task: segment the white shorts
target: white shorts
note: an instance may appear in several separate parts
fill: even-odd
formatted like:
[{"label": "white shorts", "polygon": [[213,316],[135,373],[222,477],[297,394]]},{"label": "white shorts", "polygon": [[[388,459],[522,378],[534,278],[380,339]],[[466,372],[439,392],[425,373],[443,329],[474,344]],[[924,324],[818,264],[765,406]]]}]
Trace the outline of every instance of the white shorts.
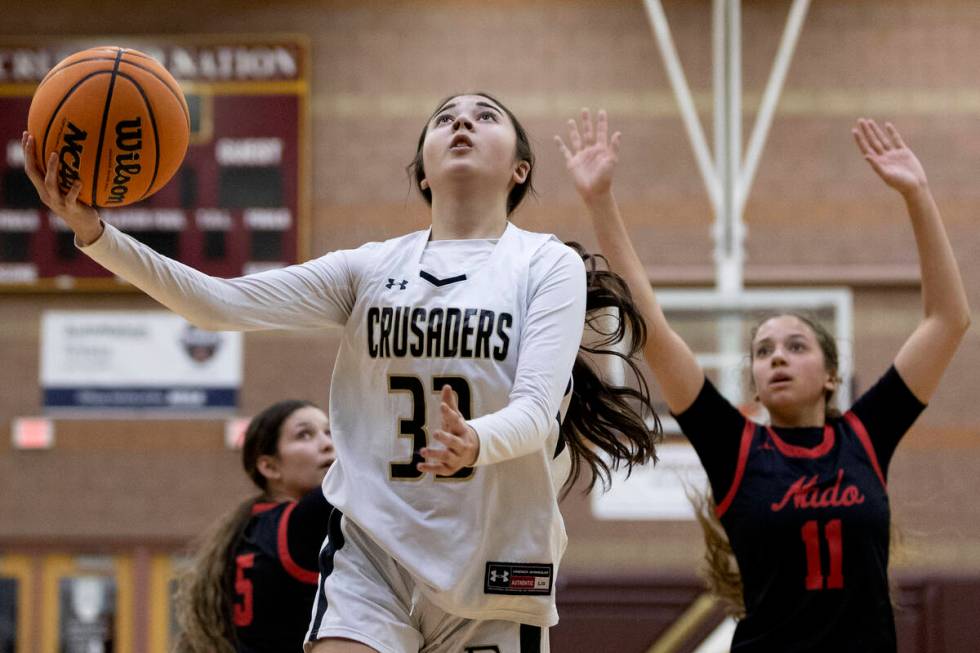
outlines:
[{"label": "white shorts", "polygon": [[332,515],[328,543],[321,552],[319,585],[305,650],[310,651],[315,641],[333,637],[354,640],[384,653],[548,653],[548,629],[509,621],[465,619],[448,613],[435,606],[417,589],[415,581],[407,571],[385,552],[359,527],[335,510]]}]

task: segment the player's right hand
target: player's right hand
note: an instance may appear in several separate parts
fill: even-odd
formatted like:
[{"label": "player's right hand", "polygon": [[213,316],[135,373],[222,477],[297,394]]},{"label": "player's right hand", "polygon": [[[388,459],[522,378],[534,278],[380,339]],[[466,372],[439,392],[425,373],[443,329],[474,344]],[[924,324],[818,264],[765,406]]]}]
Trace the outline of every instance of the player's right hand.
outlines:
[{"label": "player's right hand", "polygon": [[78,201],[78,197],[81,191],[81,184],[77,179],[68,192],[63,194],[58,186],[57,173],[57,152],[52,152],[48,158],[46,171],[42,174],[36,163],[35,152],[36,144],[34,138],[25,131],[22,136],[22,145],[24,156],[24,169],[43,203],[64,221],[75,234],[79,242],[83,245],[91,244],[101,236],[103,227],[99,214],[96,210]]}]

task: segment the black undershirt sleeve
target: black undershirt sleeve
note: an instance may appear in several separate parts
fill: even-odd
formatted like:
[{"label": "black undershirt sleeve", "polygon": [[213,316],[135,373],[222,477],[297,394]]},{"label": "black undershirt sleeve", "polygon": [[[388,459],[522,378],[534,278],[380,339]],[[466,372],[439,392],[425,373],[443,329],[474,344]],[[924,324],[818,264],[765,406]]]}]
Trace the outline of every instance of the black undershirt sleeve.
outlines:
[{"label": "black undershirt sleeve", "polygon": [[883,473],[887,477],[888,466],[898,444],[926,406],[911,392],[893,364],[878,381],[856,400],[851,410],[860,419],[868,433]]},{"label": "black undershirt sleeve", "polygon": [[745,417],[726,399],[720,393],[706,377],[704,383],[695,401],[682,413],[674,415],[684,434],[692,444],[707,474],[716,502],[722,501],[733,481],[737,464],[742,432],[746,421]]},{"label": "black undershirt sleeve", "polygon": [[286,528],[289,556],[303,569],[314,572],[318,571],[318,558],[321,545],[327,534],[330,514],[333,508],[323,495],[321,487],[317,487],[297,502],[290,515]]}]

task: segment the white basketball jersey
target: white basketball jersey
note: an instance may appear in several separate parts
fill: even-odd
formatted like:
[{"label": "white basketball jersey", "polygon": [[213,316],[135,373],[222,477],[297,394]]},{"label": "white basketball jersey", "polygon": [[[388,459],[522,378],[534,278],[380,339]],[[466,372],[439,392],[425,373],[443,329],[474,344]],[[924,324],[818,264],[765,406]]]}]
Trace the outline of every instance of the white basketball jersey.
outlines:
[{"label": "white basketball jersey", "polygon": [[[337,458],[323,482],[326,497],[414,576],[425,595],[442,610],[467,618],[512,620],[546,627],[558,622],[554,602],[555,575],[567,541],[557,503],[556,490],[567,471],[567,451],[553,468],[558,434],[557,419],[545,447],[526,456],[461,471],[447,479],[416,471],[417,451],[430,443],[429,434],[440,427],[440,388],[447,383],[456,391],[463,417],[477,417],[505,408],[515,380],[524,318],[529,302],[529,265],[544,247],[564,247],[552,236],[527,232],[509,225],[486,260],[451,277],[438,277],[423,269],[420,262],[430,232],[424,231],[361,248],[357,255],[371,256],[371,265],[359,266],[364,272],[354,281],[356,299],[346,326],[331,384],[330,413]],[[578,339],[580,324],[568,326]]]},{"label": "white basketball jersey", "polygon": [[[553,586],[566,539],[555,496],[570,467],[568,450],[555,457],[559,424],[551,415],[567,407],[570,372],[582,333],[585,304],[584,267],[579,256],[551,236],[530,233],[509,225],[488,257],[478,258],[467,245],[447,245],[453,256],[435,258],[445,262],[473,256],[458,274],[432,273],[421,266],[429,231],[327,255],[300,265],[234,279],[216,279],[162,256],[108,225],[102,237],[84,249],[92,258],[201,327],[211,329],[315,328],[343,324],[344,331],[331,387],[331,425],[338,458],[323,481],[326,497],[415,577],[426,596],[445,612],[472,619],[501,619],[541,626],[557,623]],[[441,426],[439,390],[447,383],[457,392],[463,417],[473,417],[481,438],[481,459],[489,462],[444,479],[417,472],[415,452],[428,444],[429,432]],[[520,379],[516,373],[525,337],[538,343],[523,353]]]}]

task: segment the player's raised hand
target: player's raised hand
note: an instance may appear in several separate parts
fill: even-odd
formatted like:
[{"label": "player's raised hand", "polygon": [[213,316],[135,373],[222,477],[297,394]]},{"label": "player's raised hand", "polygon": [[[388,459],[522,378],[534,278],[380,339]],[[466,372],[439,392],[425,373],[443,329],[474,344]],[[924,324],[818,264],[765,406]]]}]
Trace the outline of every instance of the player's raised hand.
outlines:
[{"label": "player's raised hand", "polygon": [[594,124],[589,109],[583,108],[579,123],[574,120],[568,120],[568,145],[556,134],[555,140],[565,159],[567,168],[579,193],[587,203],[610,192],[615,166],[617,162],[621,133],[616,132],[609,138],[607,113],[603,110],[599,110]]},{"label": "player's raised hand", "polygon": [[36,189],[42,202],[65,222],[76,235],[82,244],[91,244],[101,235],[103,227],[98,213],[95,209],[78,201],[82,184],[76,179],[70,189],[64,194],[59,186],[57,152],[52,152],[47,159],[45,172],[37,167],[35,151],[36,145],[33,137],[25,131],[22,136],[22,145],[24,156],[24,167],[28,177]]},{"label": "player's raised hand", "polygon": [[479,440],[474,429],[468,425],[459,410],[457,397],[449,385],[444,385],[441,391],[441,428],[433,432],[433,437],[442,447],[425,447],[420,452],[425,461],[417,465],[418,470],[444,476],[452,475],[464,467],[472,466],[476,461],[479,451]]},{"label": "player's raised hand", "polygon": [[897,130],[891,123],[886,122],[883,130],[874,120],[861,118],[851,131],[860,150],[873,169],[889,186],[906,195],[926,186],[927,180],[923,167],[913,152],[906,146]]}]

